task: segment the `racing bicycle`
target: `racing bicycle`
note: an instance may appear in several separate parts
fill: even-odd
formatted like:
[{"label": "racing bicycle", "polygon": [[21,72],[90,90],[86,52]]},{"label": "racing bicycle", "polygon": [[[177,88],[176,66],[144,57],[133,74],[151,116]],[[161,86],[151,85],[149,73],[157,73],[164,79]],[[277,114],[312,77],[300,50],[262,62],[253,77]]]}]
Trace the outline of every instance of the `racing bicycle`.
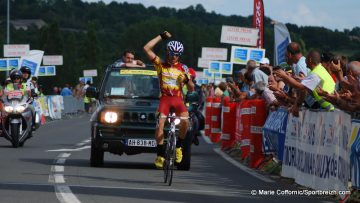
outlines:
[{"label": "racing bicycle", "polygon": [[171,186],[173,177],[173,173],[175,165],[176,155],[176,125],[180,122],[180,118],[176,116],[175,115],[174,113],[170,113],[167,117],[168,121],[170,124],[170,128],[166,136],[167,140],[165,151],[165,158],[163,170],[164,170],[164,183],[166,183],[170,186]]}]

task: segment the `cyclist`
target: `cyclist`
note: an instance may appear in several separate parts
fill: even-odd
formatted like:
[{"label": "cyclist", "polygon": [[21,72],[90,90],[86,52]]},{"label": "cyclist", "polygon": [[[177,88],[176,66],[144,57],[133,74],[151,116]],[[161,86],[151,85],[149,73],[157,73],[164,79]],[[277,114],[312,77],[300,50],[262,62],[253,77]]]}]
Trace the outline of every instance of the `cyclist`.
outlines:
[{"label": "cyclist", "polygon": [[184,47],[182,43],[178,41],[171,41],[167,43],[166,56],[166,61],[162,62],[158,56],[152,51],[156,44],[171,37],[171,33],[165,31],[151,40],[144,46],[144,50],[147,56],[152,62],[158,74],[160,83],[161,95],[158,110],[159,116],[159,122],[157,126],[155,134],[157,145],[157,157],[155,161],[155,166],[158,168],[163,168],[165,150],[164,145],[164,139],[163,130],[166,118],[171,108],[175,111],[176,115],[180,117],[181,121],[180,122],[179,136],[176,145],[176,163],[180,163],[182,160],[182,144],[186,134],[189,124],[189,114],[183,100],[181,91],[183,84],[186,84],[189,90],[193,91],[194,85],[189,75],[187,66],[179,62],[180,57],[184,50]]}]

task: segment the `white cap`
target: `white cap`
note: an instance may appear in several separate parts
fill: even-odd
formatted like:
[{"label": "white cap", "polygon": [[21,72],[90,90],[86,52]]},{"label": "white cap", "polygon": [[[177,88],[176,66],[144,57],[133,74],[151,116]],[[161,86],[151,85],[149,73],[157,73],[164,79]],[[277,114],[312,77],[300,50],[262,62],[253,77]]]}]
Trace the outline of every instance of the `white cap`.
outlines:
[{"label": "white cap", "polygon": [[262,64],[270,64],[270,62],[268,58],[262,58],[259,63]]}]

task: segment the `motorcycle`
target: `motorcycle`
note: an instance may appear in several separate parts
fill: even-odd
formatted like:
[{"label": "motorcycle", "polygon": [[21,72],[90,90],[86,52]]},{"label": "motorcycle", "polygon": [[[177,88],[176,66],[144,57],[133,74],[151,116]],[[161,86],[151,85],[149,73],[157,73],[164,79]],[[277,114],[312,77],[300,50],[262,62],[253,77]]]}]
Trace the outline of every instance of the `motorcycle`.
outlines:
[{"label": "motorcycle", "polygon": [[195,145],[199,145],[199,142],[198,137],[201,136],[201,130],[204,130],[205,124],[205,119],[200,110],[199,97],[198,93],[194,91],[188,94],[187,94],[185,99],[186,105],[188,109],[190,120],[191,127],[191,131],[193,134],[193,142]]},{"label": "motorcycle", "polygon": [[[21,147],[23,146],[26,140],[32,137],[32,132],[33,128],[37,129],[40,124],[40,120],[37,114],[32,112],[30,105],[32,99],[25,95],[19,90],[10,91],[5,97],[4,95],[3,99],[4,104],[2,111],[2,127],[3,131],[2,133],[5,139],[9,140],[14,148]],[[32,121],[35,115],[35,122]]]}]

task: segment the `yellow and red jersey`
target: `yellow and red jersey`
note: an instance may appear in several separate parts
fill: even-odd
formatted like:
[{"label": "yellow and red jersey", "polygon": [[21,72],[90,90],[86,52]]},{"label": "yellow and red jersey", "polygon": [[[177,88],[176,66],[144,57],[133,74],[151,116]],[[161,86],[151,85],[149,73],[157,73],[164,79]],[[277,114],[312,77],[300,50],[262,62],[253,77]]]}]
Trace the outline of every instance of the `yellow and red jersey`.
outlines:
[{"label": "yellow and red jersey", "polygon": [[160,58],[157,55],[153,60],[152,62],[157,72],[159,79],[160,84],[161,96],[175,96],[182,97],[180,84],[177,83],[177,78],[181,75],[187,75],[188,78],[190,78],[190,73],[189,75],[187,66],[181,63],[176,63],[178,64],[171,65],[165,62],[161,62]]}]

